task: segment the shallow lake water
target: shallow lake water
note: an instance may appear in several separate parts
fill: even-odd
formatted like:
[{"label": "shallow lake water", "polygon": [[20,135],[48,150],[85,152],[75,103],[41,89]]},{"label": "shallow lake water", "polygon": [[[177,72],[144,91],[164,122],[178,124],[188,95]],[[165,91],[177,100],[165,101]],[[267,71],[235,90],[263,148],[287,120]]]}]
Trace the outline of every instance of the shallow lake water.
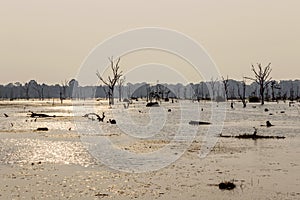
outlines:
[{"label": "shallow lake water", "polygon": [[[288,103],[267,103],[263,106],[249,103],[245,109],[240,102],[234,102],[234,109],[230,109],[230,102],[224,103],[181,101],[173,103],[169,102],[162,102],[159,108],[148,108],[145,101],[135,101],[125,110],[123,103],[118,102],[110,109],[105,100],[67,101],[62,104],[58,101],[36,101],[0,101],[0,173],[1,179],[0,198],[9,199],[96,199],[100,197],[106,199],[238,199],[299,199],[300,180],[298,175],[300,170],[300,104],[296,103],[290,107]],[[254,130],[253,126],[257,128],[257,135],[285,136],[285,139],[243,139],[219,137],[219,134],[226,135],[252,134]],[[222,181],[233,181],[237,187],[232,191],[219,191],[218,184]],[[55,116],[47,118],[30,118],[30,111]],[[190,125],[189,120],[211,122],[211,125]],[[83,116],[89,113],[95,113],[101,116],[103,111],[106,115],[102,123],[98,121],[96,115]],[[47,127],[49,131],[36,131],[36,128]],[[266,121],[270,121],[275,126],[265,127]],[[115,119],[117,124],[106,123],[110,119]]]}]

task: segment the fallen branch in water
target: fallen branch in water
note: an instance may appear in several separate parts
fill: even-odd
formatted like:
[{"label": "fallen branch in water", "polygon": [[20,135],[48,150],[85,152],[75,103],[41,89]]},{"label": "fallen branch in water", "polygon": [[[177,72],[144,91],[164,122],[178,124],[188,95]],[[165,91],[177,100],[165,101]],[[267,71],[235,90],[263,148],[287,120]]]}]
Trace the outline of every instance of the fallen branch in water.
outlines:
[{"label": "fallen branch in water", "polygon": [[55,115],[51,116],[46,114],[42,114],[31,112],[30,117],[33,118],[38,118],[36,117],[41,118],[53,117],[57,117]]},{"label": "fallen branch in water", "polygon": [[103,122],[103,121],[105,117],[104,113],[105,114],[103,111],[102,116],[101,118],[98,114],[94,113],[89,113],[84,115],[83,117],[86,117],[92,120],[94,120],[96,119],[92,117],[95,116],[99,122]]},{"label": "fallen branch in water", "polygon": [[257,128],[254,127],[255,130],[253,134],[243,134],[235,136],[227,135],[222,135],[222,134],[221,132],[220,137],[224,137],[229,138],[229,137],[233,138],[244,139],[255,139],[253,140],[258,139],[285,139],[285,136],[271,136],[257,135]]},{"label": "fallen branch in water", "polygon": [[194,121],[193,120],[188,123],[191,125],[209,125],[212,123],[208,122],[196,121]]},{"label": "fallen branch in water", "polygon": [[46,127],[39,127],[41,128],[37,128],[36,131],[46,131],[50,130]]}]

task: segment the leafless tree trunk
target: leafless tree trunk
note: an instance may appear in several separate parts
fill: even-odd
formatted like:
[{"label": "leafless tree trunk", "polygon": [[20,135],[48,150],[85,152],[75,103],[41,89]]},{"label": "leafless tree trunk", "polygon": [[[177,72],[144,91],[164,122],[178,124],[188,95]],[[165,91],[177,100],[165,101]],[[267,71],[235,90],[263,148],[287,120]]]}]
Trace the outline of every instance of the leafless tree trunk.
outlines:
[{"label": "leafless tree trunk", "polygon": [[226,79],[223,77],[222,76],[223,87],[224,85],[225,98],[225,102],[228,98],[228,95],[229,91],[228,90],[229,86],[229,82],[228,75]]},{"label": "leafless tree trunk", "polygon": [[60,88],[60,99],[62,105],[63,103],[63,101],[66,97],[66,90],[68,83],[68,82],[66,79],[63,83],[63,80]]},{"label": "leafless tree trunk", "polygon": [[270,66],[271,64],[270,62],[266,67],[262,67],[261,63],[258,63],[257,66],[257,70],[252,64],[252,71],[254,72],[255,78],[244,77],[246,78],[254,81],[259,85],[260,89],[261,105],[264,105],[264,94],[265,90],[270,83],[272,78],[271,76],[270,78],[270,74],[272,70]]},{"label": "leafless tree trunk", "polygon": [[241,87],[240,89],[240,84],[236,85],[238,86],[238,93],[239,97],[241,100],[243,104],[244,109],[245,108],[247,104],[246,101],[246,84],[244,80],[241,82],[242,89]]},{"label": "leafless tree trunk", "polygon": [[118,71],[120,70],[119,61],[120,63],[120,58],[117,59],[117,61],[114,61],[112,56],[111,58],[109,58],[111,70],[112,70],[112,76],[108,76],[107,80],[103,78],[101,74],[97,71],[96,75],[97,75],[100,80],[106,85],[108,86],[109,90],[108,92],[109,96],[109,105],[114,105],[114,92],[115,86],[117,82],[122,76],[122,71]]},{"label": "leafless tree trunk", "polygon": [[29,88],[30,88],[28,83],[25,83],[24,86],[25,93],[25,97],[28,101],[29,99]]}]

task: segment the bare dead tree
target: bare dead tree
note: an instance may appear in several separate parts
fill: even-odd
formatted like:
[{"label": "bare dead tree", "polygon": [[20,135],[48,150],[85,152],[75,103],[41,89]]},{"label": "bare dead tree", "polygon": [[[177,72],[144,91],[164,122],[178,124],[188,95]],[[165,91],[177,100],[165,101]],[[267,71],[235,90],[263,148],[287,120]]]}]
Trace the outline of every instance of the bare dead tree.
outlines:
[{"label": "bare dead tree", "polygon": [[123,85],[125,82],[125,78],[124,76],[121,80],[121,78],[116,82],[118,82],[119,96],[119,100],[121,103],[122,99],[122,89]]},{"label": "bare dead tree", "polygon": [[[241,80],[241,84],[237,84],[238,89],[238,93],[239,97],[243,104],[243,108],[245,108],[247,104],[246,99],[246,83],[244,79],[242,82]],[[240,87],[241,85],[241,89]]]},{"label": "bare dead tree", "polygon": [[222,76],[222,81],[224,88],[225,96],[225,100],[227,100],[229,96],[228,97],[229,91],[229,82],[228,75],[226,79]]},{"label": "bare dead tree", "polygon": [[27,83],[25,83],[23,87],[23,88],[25,92],[25,97],[28,101],[29,99],[29,93],[30,85]]},{"label": "bare dead tree", "polygon": [[64,81],[62,81],[60,88],[60,99],[62,105],[63,103],[63,101],[66,97],[66,90],[68,85],[68,81],[66,80]]},{"label": "bare dead tree", "polygon": [[259,86],[260,88],[261,105],[264,105],[264,93],[267,87],[270,83],[272,79],[272,77],[270,77],[270,74],[272,70],[270,65],[272,64],[270,62],[266,67],[262,67],[261,63],[258,63],[257,66],[257,70],[252,64],[252,70],[254,73],[254,78],[248,77],[244,77],[247,79],[255,81]]},{"label": "bare dead tree", "polygon": [[115,85],[116,85],[118,80],[122,77],[123,73],[123,72],[118,70],[120,70],[119,62],[120,64],[120,58],[119,58],[115,61],[114,62],[113,57],[109,57],[111,58],[108,58],[110,62],[110,66],[112,71],[112,76],[108,76],[107,80],[103,78],[103,76],[97,70],[96,74],[101,81],[109,88],[108,94],[109,100],[109,105],[114,105],[114,93]]}]

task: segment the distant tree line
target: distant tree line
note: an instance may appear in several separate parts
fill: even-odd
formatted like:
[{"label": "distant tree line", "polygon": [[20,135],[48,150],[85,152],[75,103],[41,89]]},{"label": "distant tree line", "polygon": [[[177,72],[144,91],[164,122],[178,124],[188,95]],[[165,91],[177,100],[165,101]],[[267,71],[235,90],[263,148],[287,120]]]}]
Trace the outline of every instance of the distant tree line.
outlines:
[{"label": "distant tree line", "polygon": [[[224,101],[225,99],[230,100],[239,100],[246,99],[250,101],[260,100],[260,96],[261,90],[258,82],[252,82],[247,85],[245,80],[241,81],[225,78],[219,79],[212,79],[206,82],[192,83],[185,85],[180,83],[176,84],[161,84],[137,83],[135,84],[120,82],[119,89],[114,91],[113,98],[119,98],[119,100],[126,98],[131,99],[144,98],[149,101],[158,100],[162,100],[171,98],[197,100],[197,101],[204,100]],[[50,85],[42,83],[38,83],[34,80],[22,84],[18,82],[5,85],[0,85],[0,99],[7,99],[11,100],[22,99],[40,99],[40,100],[56,98],[63,100],[68,99],[109,98],[110,94],[110,90],[108,86],[104,85],[96,86],[80,86],[78,82],[74,79],[60,84]],[[264,89],[263,93],[265,101],[291,100],[291,101],[300,99],[300,80],[283,80],[279,81],[271,80],[269,84]]]}]

